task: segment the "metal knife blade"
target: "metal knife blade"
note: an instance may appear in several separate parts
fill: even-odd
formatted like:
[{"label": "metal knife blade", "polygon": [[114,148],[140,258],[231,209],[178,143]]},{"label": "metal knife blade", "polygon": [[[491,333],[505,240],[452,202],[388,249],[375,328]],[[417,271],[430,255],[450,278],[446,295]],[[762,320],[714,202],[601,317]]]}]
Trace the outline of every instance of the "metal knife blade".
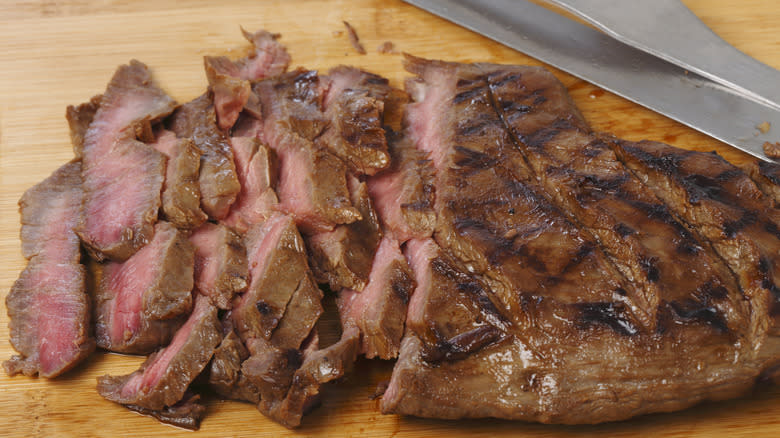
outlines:
[{"label": "metal knife blade", "polygon": [[[513,0],[404,0],[412,4],[481,34],[673,119],[764,160],[771,161],[764,154],[762,145],[766,142],[780,142],[780,112],[737,94],[732,90],[618,41],[597,31],[529,2]],[[765,132],[757,127],[765,122],[771,127]]]}]

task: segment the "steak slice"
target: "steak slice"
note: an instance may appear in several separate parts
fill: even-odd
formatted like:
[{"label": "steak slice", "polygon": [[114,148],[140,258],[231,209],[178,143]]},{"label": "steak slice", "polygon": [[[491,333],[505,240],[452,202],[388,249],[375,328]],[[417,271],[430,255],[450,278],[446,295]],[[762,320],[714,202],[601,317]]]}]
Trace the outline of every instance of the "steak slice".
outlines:
[{"label": "steak slice", "polygon": [[[683,150],[664,144],[645,141],[637,143],[617,140],[609,140],[617,155],[630,169],[681,217],[700,230],[736,275],[739,283],[750,302],[752,325],[765,330],[768,324],[777,331],[780,308],[780,213],[743,172],[716,154]],[[762,342],[757,333],[755,342]],[[767,318],[768,311],[772,318]]]},{"label": "steak slice", "polygon": [[8,293],[5,303],[9,318],[9,333],[11,345],[20,353],[2,364],[8,374],[38,375],[49,378],[55,377],[74,367],[94,350],[95,342],[90,329],[90,307],[85,288],[85,269],[80,263],[79,239],[73,230],[79,220],[83,194],[81,184],[81,161],[72,161],[58,169],[46,179],[25,192],[20,200],[22,253],[29,262]]},{"label": "steak slice", "polygon": [[[232,314],[232,319],[237,332],[244,343],[253,338],[270,339],[284,317],[305,319],[305,315],[295,315],[287,309],[294,302],[296,306],[303,305],[313,294],[312,287],[316,289],[307,262],[304,243],[291,217],[281,213],[276,213],[265,222],[249,231],[245,240],[249,267],[250,281],[247,291],[235,299]],[[298,344],[290,348],[299,348]],[[308,335],[308,331],[301,336]]]},{"label": "steak slice", "polygon": [[197,227],[207,220],[207,216],[200,208],[200,193],[198,182],[201,152],[190,139],[178,139],[172,131],[163,130],[152,145],[157,150],[167,157],[166,171],[162,194],[162,211],[165,219],[177,227],[184,229],[191,229]]},{"label": "steak slice", "polygon": [[207,365],[222,338],[222,328],[217,315],[217,308],[212,305],[206,296],[196,296],[194,309],[187,321],[178,331],[168,346],[149,356],[140,369],[128,375],[116,377],[106,375],[98,378],[97,391],[106,399],[124,405],[132,405],[159,412],[167,407],[172,407],[182,400],[190,384]]},{"label": "steak slice", "polygon": [[95,282],[94,302],[97,346],[116,352],[145,354],[167,344],[192,310],[194,248],[183,233],[168,223],[163,221],[157,223],[154,240],[124,262],[111,262],[95,267]]},{"label": "steak slice", "polygon": [[230,399],[247,401],[257,404],[260,399],[259,391],[242,372],[242,364],[249,358],[249,352],[228,322],[228,333],[214,352],[214,356],[209,369],[209,385],[221,396]]},{"label": "steak slice", "polygon": [[163,423],[191,430],[198,430],[202,419],[205,414],[206,408],[202,405],[198,403],[200,396],[196,394],[185,393],[184,397],[181,401],[170,407],[166,406],[161,410],[152,410],[135,405],[125,405],[126,408],[143,415],[150,416]]},{"label": "steak slice", "polygon": [[365,183],[350,175],[348,179],[348,185],[351,203],[357,208],[361,215],[361,219],[350,224],[336,226],[334,230],[313,235],[306,239],[312,270],[318,282],[329,284],[331,290],[335,291],[344,288],[362,290],[367,284],[372,262],[382,236],[381,228]]},{"label": "steak slice", "polygon": [[746,336],[746,347],[750,344],[748,331],[757,328],[743,326],[750,310],[732,274],[706,241],[700,239],[675,218],[669,208],[623,166],[605,142],[591,134],[562,84],[549,71],[536,67],[510,67],[495,65],[480,65],[486,80],[475,86],[484,90],[486,85],[498,111],[537,178],[557,205],[579,223],[592,232],[618,269],[639,286],[640,293],[634,300],[648,313],[643,316],[650,330],[656,328],[658,306],[669,306],[682,310],[680,317],[729,328]]},{"label": "steak slice", "polygon": [[200,163],[199,184],[201,195],[201,206],[204,212],[214,219],[219,220],[226,217],[240,190],[240,186],[236,172],[231,146],[228,137],[220,131],[216,123],[216,114],[212,98],[208,92],[179,107],[172,116],[169,122],[171,130],[175,132],[178,137],[191,139],[202,154]]},{"label": "steak slice", "polygon": [[82,172],[84,192],[84,218],[77,228],[77,232],[93,257],[100,261],[106,258],[119,261],[125,260],[149,241],[152,237],[160,203],[160,194],[164,177],[165,157],[150,147],[135,140],[136,135],[141,127],[170,113],[175,102],[154,84],[147,67],[134,59],[130,64],[119,67],[100,100],[100,104],[89,127],[83,137],[83,159]]},{"label": "steak slice", "polygon": [[[406,68],[420,76],[406,83],[415,101],[407,107],[407,124],[411,138],[418,148],[429,153],[437,173],[435,207],[438,221],[435,234],[437,243],[466,264],[473,272],[482,274],[508,306],[516,304],[515,296],[549,297],[565,303],[584,302],[622,302],[625,309],[631,309],[628,319],[639,318],[644,311],[634,300],[640,293],[632,283],[625,280],[608,260],[592,237],[574,225],[565,214],[551,203],[526,166],[490,101],[486,87],[474,88],[484,75],[475,67],[407,57]],[[524,319],[523,308],[508,308],[510,315]]]},{"label": "steak slice", "polygon": [[295,217],[296,222],[306,234],[332,230],[335,225],[350,223],[360,219],[360,214],[350,203],[346,180],[346,166],[342,161],[328,151],[315,147],[313,142],[325,129],[327,122],[320,109],[322,97],[321,88],[316,72],[298,69],[254,84],[253,89],[260,101],[263,115],[263,138],[267,145],[275,151],[279,159],[279,180],[277,192],[280,201],[279,208]]},{"label": "steak slice", "polygon": [[214,104],[219,128],[225,131],[229,130],[235,123],[241,111],[247,103],[252,95],[250,81],[278,75],[286,71],[290,61],[289,55],[284,47],[276,41],[280,35],[261,30],[252,34],[242,29],[244,35],[253,46],[253,50],[248,56],[234,62],[225,56],[215,57],[208,56],[204,57],[204,64],[208,81],[214,96]]},{"label": "steak slice", "polygon": [[360,292],[347,289],[340,291],[338,298],[338,305],[343,327],[358,327],[360,334],[360,345],[359,352],[369,358],[393,359],[398,356],[405,323],[407,306],[415,285],[413,274],[400,250],[398,241],[386,235],[380,243],[370,272],[368,285]]},{"label": "steak slice", "polygon": [[754,160],[745,164],[742,168],[767,197],[771,200],[775,208],[780,208],[780,164],[771,163],[761,160]]},{"label": "steak slice", "polygon": [[371,197],[374,201],[379,217],[385,229],[402,243],[412,238],[423,239],[431,236],[436,224],[436,214],[434,208],[435,191],[434,186],[435,173],[431,161],[426,158],[426,154],[416,148],[406,135],[393,133],[388,136],[389,151],[392,163],[388,169],[366,180]]},{"label": "steak slice", "polygon": [[264,222],[273,212],[278,202],[274,187],[278,179],[276,154],[271,149],[260,143],[258,139],[250,137],[233,137],[231,140],[233,148],[237,174],[241,185],[241,189],[235,202],[232,206],[229,215],[220,222],[242,233],[246,233],[252,226]]},{"label": "steak slice", "polygon": [[190,234],[190,241],[194,247],[194,284],[196,289],[200,294],[208,296],[214,305],[222,309],[227,309],[231,307],[234,296],[247,288],[249,278],[246,251],[241,236],[222,225],[210,223],[205,223]]},{"label": "steak slice", "polygon": [[100,105],[102,95],[96,95],[88,101],[77,106],[69,105],[66,109],[66,118],[68,122],[72,146],[76,158],[82,158],[85,137],[89,127]]}]

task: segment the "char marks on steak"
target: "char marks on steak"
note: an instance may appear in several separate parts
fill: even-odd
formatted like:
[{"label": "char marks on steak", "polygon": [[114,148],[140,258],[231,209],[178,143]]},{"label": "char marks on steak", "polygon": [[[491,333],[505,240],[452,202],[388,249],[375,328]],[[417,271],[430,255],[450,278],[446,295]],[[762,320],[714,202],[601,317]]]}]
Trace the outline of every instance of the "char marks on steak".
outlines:
[{"label": "char marks on steak", "polygon": [[382,231],[365,183],[359,181],[356,177],[348,175],[348,184],[351,203],[357,208],[361,215],[361,219],[350,224],[336,226],[334,230],[316,234],[306,239],[312,269],[318,281],[329,285],[331,290],[336,291],[345,288],[360,290],[364,288],[368,281],[372,263],[380,241],[382,237]]},{"label": "char marks on steak", "polygon": [[82,222],[77,228],[77,232],[95,259],[100,260],[107,258],[119,261],[125,260],[151,240],[161,201],[160,194],[165,172],[165,157],[151,147],[136,140],[137,135],[149,131],[149,123],[167,115],[173,110],[174,101],[153,83],[150,72],[144,64],[134,60],[128,65],[119,66],[100,101],[100,105],[83,137],[82,155],[83,159],[82,171],[84,192],[84,213]]},{"label": "char marks on steak", "polygon": [[162,213],[165,218],[178,228],[187,229],[195,228],[207,220],[207,215],[200,209],[200,190],[198,184],[201,152],[190,139],[178,139],[172,131],[161,130],[152,146],[167,157],[166,171],[162,194]]},{"label": "char marks on steak", "polygon": [[321,111],[322,91],[316,72],[299,69],[273,78],[262,80],[254,84],[253,89],[261,102],[263,121],[263,138],[267,145],[275,151],[279,159],[279,179],[277,191],[281,210],[293,215],[297,224],[304,233],[311,233],[332,230],[335,225],[351,223],[361,218],[360,213],[351,205],[346,182],[346,165],[338,158],[326,150],[316,147],[313,142],[325,129],[327,121]]},{"label": "char marks on steak", "polygon": [[242,233],[246,233],[252,226],[264,222],[273,212],[278,202],[274,187],[278,178],[278,166],[275,152],[261,143],[258,139],[250,137],[235,137],[231,138],[238,178],[241,184],[241,189],[235,202],[232,206],[229,215],[220,222]]},{"label": "char marks on steak", "polygon": [[[780,213],[744,172],[727,162],[717,154],[683,150],[664,144],[646,141],[636,143],[612,139],[607,140],[620,159],[678,215],[698,229],[710,242],[736,275],[742,289],[749,300],[751,327],[754,331],[766,330],[769,324],[777,332],[780,313]],[[760,333],[754,333],[755,341],[761,342]],[[768,310],[772,318],[767,317]]]},{"label": "char marks on steak", "polygon": [[125,405],[131,405],[154,411],[163,411],[167,408],[172,408],[183,399],[187,390],[192,382],[209,362],[215,350],[222,339],[222,327],[217,315],[217,308],[212,305],[207,297],[196,296],[194,310],[184,325],[179,329],[169,345],[149,356],[140,369],[126,376],[103,376],[98,378],[97,391],[106,399]]},{"label": "char marks on steak", "polygon": [[80,251],[79,240],[73,230],[80,218],[83,193],[81,185],[81,162],[73,161],[61,167],[46,179],[25,192],[20,201],[22,254],[29,262],[11,288],[5,302],[9,318],[9,332],[11,345],[20,353],[2,364],[8,374],[38,375],[50,378],[61,374],[78,364],[94,350],[95,344],[90,325],[90,306],[85,284],[85,269],[80,263]]},{"label": "char marks on steak", "polygon": [[762,191],[771,201],[775,208],[780,208],[780,164],[767,162],[762,160],[754,160],[745,164],[742,168]]},{"label": "char marks on steak", "polygon": [[241,236],[223,225],[210,223],[204,224],[192,232],[189,239],[194,247],[194,285],[199,294],[208,296],[213,304],[221,309],[229,309],[232,305],[232,301],[235,295],[246,290],[249,279],[246,251]]},{"label": "char marks on steak", "polygon": [[756,328],[742,325],[750,310],[732,274],[710,246],[675,218],[669,208],[623,166],[606,143],[590,132],[563,85],[547,70],[537,67],[510,67],[495,65],[479,65],[485,79],[474,85],[484,90],[487,85],[496,108],[541,184],[558,206],[594,235],[617,268],[638,286],[639,295],[632,298],[643,311],[640,315],[643,322],[651,331],[659,323],[658,308],[685,309],[671,313],[685,319],[695,319],[741,333],[748,339],[755,339],[745,332]]},{"label": "char marks on steak", "polygon": [[370,194],[384,228],[398,240],[404,242],[412,238],[424,239],[432,235],[436,222],[436,214],[434,208],[435,189],[434,184],[434,171],[431,161],[427,159],[425,153],[417,149],[407,136],[392,132],[388,137],[389,152],[391,157],[391,166],[384,171],[366,180]]},{"label": "char marks on steak", "polygon": [[400,250],[398,241],[386,235],[379,244],[370,273],[368,285],[361,291],[344,290],[339,293],[338,306],[344,331],[349,327],[358,327],[360,335],[360,345],[359,352],[369,358],[391,359],[397,357],[399,351],[405,323],[407,306],[415,286],[414,276]]},{"label": "char marks on steak", "polygon": [[155,238],[125,262],[109,262],[102,265],[92,264],[95,286],[94,301],[97,346],[115,352],[145,354],[167,344],[184,321],[192,308],[194,249],[185,234],[166,222],[161,221],[156,224]]},{"label": "char marks on steak", "polygon": [[253,46],[252,52],[246,57],[233,62],[228,57],[204,57],[204,63],[209,84],[214,95],[214,103],[219,128],[225,131],[229,130],[235,123],[245,105],[252,99],[251,106],[257,106],[256,97],[252,95],[250,81],[257,80],[278,75],[286,71],[290,58],[285,48],[277,42],[279,35],[262,30],[252,34],[242,29],[244,36]]},{"label": "char marks on steak", "polygon": [[217,220],[222,219],[228,214],[230,207],[235,201],[240,189],[229,138],[219,128],[216,123],[216,114],[210,93],[206,93],[179,107],[173,114],[169,121],[169,127],[179,138],[189,138],[202,153],[198,180],[201,194],[201,206],[204,212],[212,218]]}]

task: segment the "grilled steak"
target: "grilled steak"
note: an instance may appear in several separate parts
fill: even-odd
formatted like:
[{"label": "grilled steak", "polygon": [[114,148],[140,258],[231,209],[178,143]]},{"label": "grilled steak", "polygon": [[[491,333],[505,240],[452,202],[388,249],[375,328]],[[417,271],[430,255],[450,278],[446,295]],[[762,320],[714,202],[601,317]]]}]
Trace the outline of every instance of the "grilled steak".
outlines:
[{"label": "grilled steak", "polygon": [[164,177],[165,157],[157,151],[135,139],[139,128],[170,113],[174,105],[173,100],[154,84],[146,65],[134,60],[129,65],[119,66],[100,101],[100,105],[83,138],[82,154],[83,158],[82,172],[84,192],[84,214],[82,222],[77,228],[77,232],[95,259],[100,260],[107,258],[119,261],[125,260],[152,239],[160,201],[160,194]]},{"label": "grilled steak", "polygon": [[194,249],[183,233],[166,222],[157,222],[154,240],[124,262],[110,262],[103,265],[93,264],[95,280],[94,302],[97,345],[111,351],[127,353],[149,353],[159,347],[167,344],[184,321],[192,308]]},{"label": "grilled steak", "polygon": [[432,165],[423,152],[416,149],[407,136],[395,133],[388,136],[389,150],[392,159],[391,165],[387,170],[367,179],[368,189],[383,225],[399,241],[404,242],[412,238],[424,239],[431,236],[436,222],[436,214],[434,210],[434,171]]},{"label": "grilled steak", "polygon": [[242,365],[249,356],[249,352],[233,329],[232,325],[228,324],[228,332],[216,350],[209,369],[209,385],[220,395],[229,399],[248,401],[257,404],[260,396],[259,391],[243,374]]},{"label": "grilled steak", "polygon": [[333,231],[319,233],[305,239],[309,250],[311,266],[316,278],[320,282],[329,284],[331,290],[339,290],[343,288],[347,288],[359,290],[363,289],[368,281],[371,265],[382,235],[380,226],[365,184],[350,175],[348,179],[348,186],[350,193],[350,200],[360,213],[362,218],[350,224],[337,226]]},{"label": "grilled steak", "polygon": [[773,203],[776,208],[780,207],[780,164],[772,163],[760,160],[754,160],[743,166],[743,170],[747,173],[754,182]]},{"label": "grilled steak", "polygon": [[207,218],[206,214],[200,209],[200,193],[198,181],[201,153],[189,139],[178,139],[173,132],[164,130],[157,135],[157,140],[151,145],[157,150],[166,156],[167,160],[165,178],[162,195],[162,211],[165,218],[176,227],[184,229],[192,229],[203,223]]},{"label": "grilled steak", "polygon": [[194,247],[194,282],[196,290],[201,294],[208,296],[214,305],[222,309],[227,309],[231,307],[234,296],[247,288],[249,278],[246,251],[241,237],[223,225],[207,223],[193,231],[190,237],[190,241]]},{"label": "grilled steak", "polygon": [[79,219],[83,194],[81,186],[81,162],[72,161],[57,170],[45,180],[26,191],[20,200],[22,253],[28,262],[6,298],[11,345],[20,353],[2,364],[9,375],[22,374],[55,377],[77,365],[94,350],[95,344],[90,326],[90,307],[85,288],[85,269],[80,263],[79,240],[73,230]]},{"label": "grilled steak", "polygon": [[228,138],[218,127],[216,123],[216,114],[210,93],[206,93],[176,109],[169,122],[170,128],[178,137],[191,139],[196,147],[202,151],[199,178],[199,184],[201,195],[201,205],[204,212],[214,219],[223,219],[228,213],[240,190],[240,184],[237,176],[231,147]]},{"label": "grilled steak", "polygon": [[106,375],[98,378],[97,390],[104,398],[125,405],[132,405],[159,412],[167,407],[172,407],[182,400],[187,389],[198,374],[205,368],[222,338],[222,328],[217,315],[217,310],[205,296],[198,296],[195,300],[194,310],[186,322],[178,331],[168,346],[149,356],[140,369],[126,376],[115,377]]},{"label": "grilled steak", "polygon": [[152,417],[163,423],[192,430],[199,430],[200,422],[205,414],[206,408],[198,402],[201,396],[194,394],[185,393],[184,397],[181,401],[170,407],[165,407],[161,410],[152,410],[136,405],[124,405],[129,409],[140,414]]},{"label": "grilled steak", "polygon": [[76,158],[81,158],[83,153],[84,140],[89,127],[100,105],[102,95],[97,95],[88,101],[77,106],[69,105],[66,109],[66,118],[69,125],[71,141]]},{"label": "grilled steak", "polygon": [[353,326],[359,328],[360,338],[359,352],[369,358],[391,359],[397,357],[404,329],[407,305],[414,288],[413,274],[401,253],[398,242],[393,238],[386,236],[382,240],[376,253],[367,285],[362,291],[344,290],[339,293],[338,304],[342,325],[346,328]]},{"label": "grilled steak", "polygon": [[231,141],[233,148],[238,179],[241,184],[241,189],[235,202],[232,206],[229,215],[220,222],[242,233],[246,233],[252,226],[264,222],[273,212],[278,202],[274,187],[278,179],[276,154],[253,137],[233,137]]},{"label": "grilled steak", "polygon": [[280,201],[279,208],[295,217],[296,223],[306,234],[331,230],[335,225],[354,222],[362,217],[350,203],[346,180],[346,166],[342,161],[328,151],[315,147],[313,141],[326,127],[327,121],[320,110],[322,97],[318,76],[313,72],[300,69],[254,83],[253,89],[258,97],[262,107],[264,142],[275,151],[279,159],[279,178],[277,193]]}]

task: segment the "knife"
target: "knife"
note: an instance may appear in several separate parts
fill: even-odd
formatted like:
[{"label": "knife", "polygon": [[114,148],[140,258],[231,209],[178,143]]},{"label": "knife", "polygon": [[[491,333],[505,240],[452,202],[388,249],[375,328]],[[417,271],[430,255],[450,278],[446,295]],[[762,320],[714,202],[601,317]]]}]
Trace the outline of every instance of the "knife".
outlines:
[{"label": "knife", "polygon": [[771,161],[764,153],[762,144],[780,142],[780,113],[771,107],[741,94],[738,90],[711,80],[616,40],[605,34],[529,2],[514,0],[405,0],[405,1],[481,34],[664,115],[766,161]]}]

